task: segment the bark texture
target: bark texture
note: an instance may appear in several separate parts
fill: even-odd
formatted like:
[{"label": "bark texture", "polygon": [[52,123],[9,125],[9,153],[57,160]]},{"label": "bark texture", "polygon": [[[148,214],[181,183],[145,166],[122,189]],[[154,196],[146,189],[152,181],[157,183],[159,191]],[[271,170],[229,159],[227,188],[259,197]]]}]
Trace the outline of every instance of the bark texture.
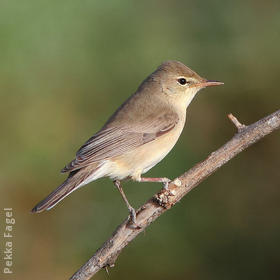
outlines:
[{"label": "bark texture", "polygon": [[192,168],[171,182],[169,186],[168,190],[163,189],[157,193],[141,207],[137,211],[137,222],[140,227],[136,228],[131,227],[130,222],[128,217],[122,224],[120,224],[112,235],[96,252],[69,280],[85,280],[89,279],[101,269],[110,266],[114,266],[116,260],[123,249],[130,242],[147,227],[161,215],[182,199],[188,193],[200,183],[231,159],[248,147],[280,127],[280,109],[272,114],[248,126],[241,124],[232,114],[228,115],[229,118],[237,128],[237,133],[227,143],[217,150],[213,152],[203,161],[197,164]]}]

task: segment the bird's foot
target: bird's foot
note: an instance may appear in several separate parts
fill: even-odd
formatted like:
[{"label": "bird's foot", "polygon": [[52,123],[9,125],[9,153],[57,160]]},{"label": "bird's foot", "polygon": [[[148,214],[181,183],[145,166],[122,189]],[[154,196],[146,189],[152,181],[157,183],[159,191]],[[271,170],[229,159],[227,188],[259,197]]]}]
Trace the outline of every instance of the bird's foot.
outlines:
[{"label": "bird's foot", "polygon": [[130,218],[130,227],[134,229],[139,229],[142,227],[137,223],[136,216],[136,212],[134,208],[132,207],[129,208]]},{"label": "bird's foot", "polygon": [[168,178],[162,178],[163,188],[166,190],[168,190],[169,183],[172,181]]}]

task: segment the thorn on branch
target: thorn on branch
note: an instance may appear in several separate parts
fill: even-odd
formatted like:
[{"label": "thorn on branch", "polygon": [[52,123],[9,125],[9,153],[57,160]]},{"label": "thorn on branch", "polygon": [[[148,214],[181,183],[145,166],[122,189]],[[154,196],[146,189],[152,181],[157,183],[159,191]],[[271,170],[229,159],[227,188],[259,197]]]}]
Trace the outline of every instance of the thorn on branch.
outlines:
[{"label": "thorn on branch", "polygon": [[230,120],[236,127],[238,131],[239,132],[240,132],[246,128],[246,125],[240,123],[237,118],[230,113],[229,115],[228,113],[228,117]]},{"label": "thorn on branch", "polygon": [[105,266],[105,270],[108,276],[109,276],[109,273],[108,266]]}]

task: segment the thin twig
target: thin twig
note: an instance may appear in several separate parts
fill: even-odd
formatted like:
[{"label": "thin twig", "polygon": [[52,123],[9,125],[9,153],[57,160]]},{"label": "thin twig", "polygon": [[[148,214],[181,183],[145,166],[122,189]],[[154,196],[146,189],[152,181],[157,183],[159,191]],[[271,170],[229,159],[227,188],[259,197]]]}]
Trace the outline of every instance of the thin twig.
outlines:
[{"label": "thin twig", "polygon": [[230,113],[229,115],[228,113],[228,117],[236,127],[238,131],[239,132],[240,132],[246,128],[246,125],[240,123],[237,118]]},{"label": "thin twig", "polygon": [[171,182],[169,186],[168,190],[163,189],[146,202],[141,208],[137,210],[137,223],[142,227],[135,229],[129,226],[129,217],[119,226],[112,235],[96,252],[69,280],[85,280],[89,279],[101,269],[109,266],[113,266],[116,260],[123,249],[131,241],[162,214],[169,209],[201,182],[235,156],[242,151],[268,134],[280,127],[280,109],[274,113],[266,117],[251,125],[247,126],[241,125],[237,119],[231,115],[231,119],[238,129],[238,133],[229,141],[223,146],[209,155],[207,159],[197,164],[192,168]]}]

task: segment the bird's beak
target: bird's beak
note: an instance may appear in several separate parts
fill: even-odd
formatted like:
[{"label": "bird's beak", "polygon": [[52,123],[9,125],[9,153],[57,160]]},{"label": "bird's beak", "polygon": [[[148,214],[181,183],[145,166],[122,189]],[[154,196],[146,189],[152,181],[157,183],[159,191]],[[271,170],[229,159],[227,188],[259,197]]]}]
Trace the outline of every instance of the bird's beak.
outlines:
[{"label": "bird's beak", "polygon": [[211,80],[206,80],[204,81],[200,82],[202,83],[197,83],[193,85],[194,87],[205,88],[203,87],[214,86],[223,85],[224,83],[219,81]]}]

